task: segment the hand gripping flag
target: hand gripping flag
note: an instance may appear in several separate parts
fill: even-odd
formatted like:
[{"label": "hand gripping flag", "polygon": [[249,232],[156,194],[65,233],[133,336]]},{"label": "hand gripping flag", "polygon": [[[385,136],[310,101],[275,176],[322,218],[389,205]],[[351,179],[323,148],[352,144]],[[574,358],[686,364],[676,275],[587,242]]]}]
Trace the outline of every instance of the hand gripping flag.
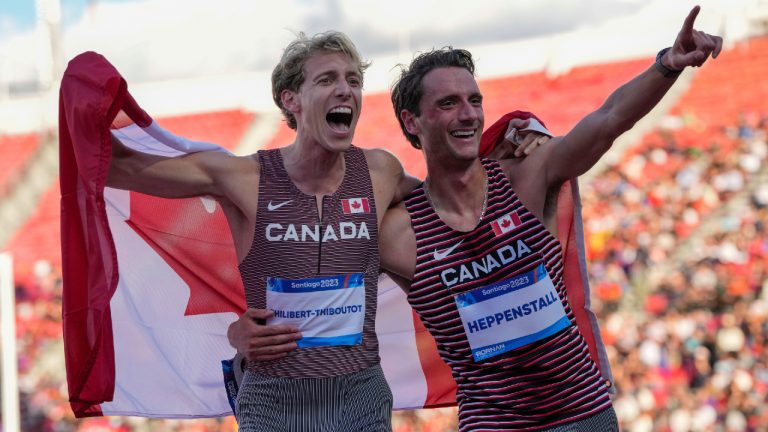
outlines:
[{"label": "hand gripping flag", "polygon": [[[64,292],[63,315],[66,366],[70,403],[76,416],[123,415],[169,418],[215,417],[232,414],[222,378],[221,360],[235,355],[226,338],[227,326],[245,310],[245,300],[230,232],[220,206],[210,198],[164,199],[106,187],[111,151],[110,133],[114,133],[123,143],[139,151],[170,156],[197,151],[225,151],[211,144],[190,141],[165,131],[142,110],[128,92],[125,80],[105,58],[89,51],[70,61],[61,84],[60,103],[61,214]],[[407,304],[404,293],[390,280],[383,276],[379,291],[377,333],[379,338],[383,368],[395,396],[396,409],[451,405],[455,402],[455,386],[447,366],[439,359],[434,341]],[[365,211],[368,202],[349,202],[351,211]]]},{"label": "hand gripping flag", "polygon": [[[581,204],[577,178],[565,182],[558,193],[557,214],[558,239],[562,245],[564,265],[564,275],[569,302],[574,313],[579,330],[588,343],[591,358],[599,367],[604,381],[610,386],[610,391],[614,393],[612,373],[595,314],[590,308],[590,293],[587,269],[583,225],[581,217]],[[483,133],[480,149],[481,156],[489,154],[496,146],[502,142],[510,120],[516,118],[525,119],[534,118],[544,125],[541,120],[532,113],[515,111],[503,116]]]}]

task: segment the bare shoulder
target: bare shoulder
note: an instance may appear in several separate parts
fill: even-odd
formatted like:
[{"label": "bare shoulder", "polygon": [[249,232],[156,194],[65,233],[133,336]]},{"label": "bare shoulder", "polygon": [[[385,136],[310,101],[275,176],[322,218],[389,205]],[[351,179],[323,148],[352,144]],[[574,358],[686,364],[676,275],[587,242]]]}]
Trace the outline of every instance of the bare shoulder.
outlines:
[{"label": "bare shoulder", "polygon": [[548,162],[553,154],[557,151],[557,146],[562,142],[562,137],[554,137],[544,145],[537,148],[530,154],[524,157],[519,157],[507,158],[499,160],[502,169],[513,185],[522,181],[531,179],[532,177],[536,177],[540,178],[545,173],[548,166]]},{"label": "bare shoulder", "polygon": [[385,149],[379,148],[372,149],[363,149],[369,169],[372,173],[391,174],[403,173],[404,171],[402,164],[396,156],[391,152]]}]

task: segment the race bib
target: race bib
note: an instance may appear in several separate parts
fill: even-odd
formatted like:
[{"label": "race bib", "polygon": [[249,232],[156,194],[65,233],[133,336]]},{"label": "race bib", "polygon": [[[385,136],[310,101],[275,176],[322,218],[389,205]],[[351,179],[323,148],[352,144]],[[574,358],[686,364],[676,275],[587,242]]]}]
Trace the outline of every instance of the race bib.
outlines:
[{"label": "race bib", "polygon": [[361,343],[365,311],[365,287],[363,273],[300,279],[287,279],[272,277],[267,278],[266,291],[267,308],[273,311],[274,317],[269,320],[269,324],[283,324],[297,326],[304,336],[297,343],[299,348],[326,346],[353,345]]},{"label": "race bib", "polygon": [[457,295],[455,300],[475,361],[487,359],[550,336],[571,325],[553,284],[543,264],[533,270],[486,287],[480,288]]}]

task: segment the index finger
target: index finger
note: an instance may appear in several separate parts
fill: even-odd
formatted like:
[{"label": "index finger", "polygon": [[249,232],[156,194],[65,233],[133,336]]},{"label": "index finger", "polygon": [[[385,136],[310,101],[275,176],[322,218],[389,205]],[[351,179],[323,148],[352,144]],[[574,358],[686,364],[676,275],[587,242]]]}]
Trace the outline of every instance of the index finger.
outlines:
[{"label": "index finger", "polygon": [[686,18],[682,27],[681,32],[688,33],[692,33],[694,27],[694,23],[698,14],[700,10],[700,6],[697,5],[691,10],[689,14]]}]

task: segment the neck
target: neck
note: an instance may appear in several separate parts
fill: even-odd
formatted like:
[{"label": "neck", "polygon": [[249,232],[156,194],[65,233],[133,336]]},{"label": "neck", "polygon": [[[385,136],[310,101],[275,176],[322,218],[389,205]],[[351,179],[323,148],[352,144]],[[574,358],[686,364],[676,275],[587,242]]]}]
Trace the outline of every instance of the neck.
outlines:
[{"label": "neck", "polygon": [[428,166],[428,176],[425,182],[427,193],[433,207],[444,222],[453,228],[462,231],[467,231],[475,228],[484,214],[487,201],[487,173],[478,158],[461,168],[454,166],[448,169]]},{"label": "neck", "polygon": [[343,179],[345,170],[344,157],[344,152],[334,152],[322,147],[318,142],[302,140],[298,137],[294,143],[281,149],[284,165],[289,176],[294,183],[302,192],[312,195],[327,195],[335,192]]}]

